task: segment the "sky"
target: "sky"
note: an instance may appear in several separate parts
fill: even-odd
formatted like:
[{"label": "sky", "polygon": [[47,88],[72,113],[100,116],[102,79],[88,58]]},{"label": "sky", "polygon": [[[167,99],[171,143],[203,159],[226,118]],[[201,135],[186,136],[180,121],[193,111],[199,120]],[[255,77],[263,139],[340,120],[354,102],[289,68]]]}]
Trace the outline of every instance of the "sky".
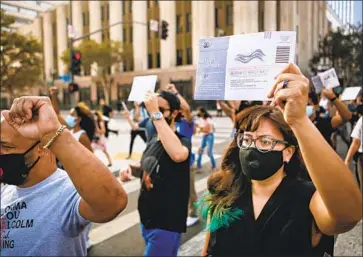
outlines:
[{"label": "sky", "polygon": [[358,22],[362,23],[362,0],[358,1],[354,1],[354,23],[357,24]]}]

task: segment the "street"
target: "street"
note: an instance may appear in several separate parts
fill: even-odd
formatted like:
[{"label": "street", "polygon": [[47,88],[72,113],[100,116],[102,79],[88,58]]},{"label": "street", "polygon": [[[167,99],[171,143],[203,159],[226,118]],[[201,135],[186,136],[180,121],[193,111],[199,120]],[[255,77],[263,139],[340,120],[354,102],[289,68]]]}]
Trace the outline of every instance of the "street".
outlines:
[{"label": "street", "polygon": [[[124,212],[111,222],[104,224],[93,224],[90,234],[90,238],[95,244],[90,250],[88,256],[142,256],[144,249],[144,243],[140,231],[139,215],[137,209],[137,201],[140,185],[138,178],[133,181],[122,183],[129,196],[128,205]],[[145,146],[142,140],[138,137],[135,141],[133,150],[134,154],[132,160],[128,161],[124,159],[128,154],[129,143],[130,139],[130,128],[126,121],[117,116],[114,123],[109,126],[118,128],[120,134],[118,136],[111,134],[109,139],[108,150],[114,161],[114,165],[118,168],[122,168],[129,162],[137,161],[140,157]],[[353,230],[338,237],[335,247],[335,256],[362,256],[362,223],[360,222]],[[179,252],[179,256],[199,256],[203,246],[204,240],[203,224],[200,221],[198,224],[188,229],[182,238],[182,245]],[[231,139],[232,123],[227,117],[221,118],[214,118],[216,130],[215,135],[215,156],[219,165],[222,159],[223,154]],[[208,156],[205,155],[203,159],[203,167],[202,172],[196,174],[196,190],[199,196],[203,194],[206,190],[206,184],[211,168]],[[345,145],[338,139],[338,151],[341,156],[344,156],[347,150]],[[201,139],[201,135],[194,136],[193,148],[199,147]],[[100,151],[95,154],[106,163],[106,159]]]}]

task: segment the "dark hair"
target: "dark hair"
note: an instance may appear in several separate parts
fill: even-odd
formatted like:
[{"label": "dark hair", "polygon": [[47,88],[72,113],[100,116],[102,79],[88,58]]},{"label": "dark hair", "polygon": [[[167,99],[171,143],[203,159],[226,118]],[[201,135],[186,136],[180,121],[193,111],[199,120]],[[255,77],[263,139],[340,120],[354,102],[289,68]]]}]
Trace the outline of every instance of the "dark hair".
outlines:
[{"label": "dark hair", "polygon": [[95,131],[95,123],[93,117],[91,117],[91,115],[86,113],[81,107],[77,106],[74,108],[77,114],[77,116],[81,118],[80,125],[81,128],[86,131],[87,135],[91,141],[93,139]]},{"label": "dark hair", "polygon": [[[231,206],[236,200],[246,189],[247,185],[250,185],[250,181],[241,171],[241,167],[239,159],[239,148],[237,144],[237,134],[225,154],[222,163],[221,170],[211,175],[208,180],[208,189],[211,195],[211,209],[227,208]],[[285,171],[287,176],[299,178],[305,175],[306,169],[298,147],[297,140],[288,124],[284,120],[282,113],[277,108],[269,106],[261,106],[257,105],[246,109],[239,113],[236,119],[236,123],[238,126],[238,133],[246,131],[256,131],[262,119],[267,119],[273,122],[282,134],[285,140],[291,145],[296,146],[295,151],[289,163],[285,165]]]},{"label": "dark hair", "polygon": [[202,117],[202,118],[206,119],[208,118],[212,118],[212,117],[207,110],[203,107],[199,107],[198,109],[200,113],[201,111]]}]

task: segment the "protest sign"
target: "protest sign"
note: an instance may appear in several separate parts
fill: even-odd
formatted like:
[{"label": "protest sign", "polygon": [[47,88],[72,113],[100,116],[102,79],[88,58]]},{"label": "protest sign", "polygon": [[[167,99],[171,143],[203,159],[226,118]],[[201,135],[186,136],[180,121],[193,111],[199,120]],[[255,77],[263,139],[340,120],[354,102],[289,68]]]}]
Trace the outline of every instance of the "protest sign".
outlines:
[{"label": "protest sign", "polygon": [[324,72],[318,74],[318,75],[321,79],[323,86],[327,89],[334,88],[340,86],[339,80],[337,76],[334,68],[332,68]]},{"label": "protest sign", "polygon": [[345,101],[354,100],[356,99],[359,93],[362,89],[361,87],[347,87],[342,94],[341,99],[341,101]]},{"label": "protest sign", "polygon": [[157,79],[157,75],[149,75],[147,76],[138,76],[134,77],[132,86],[128,101],[136,101],[143,102],[148,91],[150,91],[154,92],[156,84]]}]

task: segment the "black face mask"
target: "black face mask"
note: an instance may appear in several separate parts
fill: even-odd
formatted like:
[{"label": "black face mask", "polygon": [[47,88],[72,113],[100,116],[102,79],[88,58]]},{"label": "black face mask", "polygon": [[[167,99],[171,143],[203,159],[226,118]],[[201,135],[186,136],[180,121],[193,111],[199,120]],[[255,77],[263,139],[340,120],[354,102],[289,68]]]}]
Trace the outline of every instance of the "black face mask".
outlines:
[{"label": "black face mask", "polygon": [[33,149],[39,142],[38,142],[25,152],[18,154],[12,154],[0,155],[0,182],[11,185],[16,185],[16,186],[24,184],[29,173],[32,168],[36,165],[40,158],[40,157],[28,168],[25,161],[25,155]]},{"label": "black face mask", "polygon": [[261,181],[266,179],[270,177],[276,173],[282,166],[284,164],[283,159],[282,151],[273,151],[262,153],[255,148],[251,148],[247,149],[240,149],[239,153],[239,157],[242,170],[243,174],[250,178],[248,179]]}]

